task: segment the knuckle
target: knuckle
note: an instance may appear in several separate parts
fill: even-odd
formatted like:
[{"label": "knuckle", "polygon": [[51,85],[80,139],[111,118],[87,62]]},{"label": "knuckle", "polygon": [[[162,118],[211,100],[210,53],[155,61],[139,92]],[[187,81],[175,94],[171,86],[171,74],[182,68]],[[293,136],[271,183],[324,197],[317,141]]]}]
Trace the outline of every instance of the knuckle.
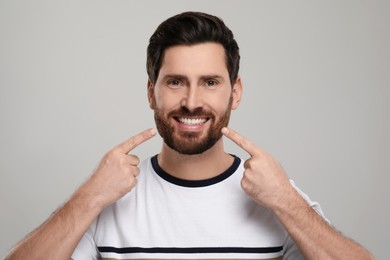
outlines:
[{"label": "knuckle", "polygon": [[103,158],[105,159],[109,159],[113,156],[114,152],[114,150],[111,150],[109,151],[105,154]]},{"label": "knuckle", "polygon": [[244,141],[242,137],[241,136],[237,136],[237,139],[236,139],[239,146],[243,147],[244,145]]},{"label": "knuckle", "polygon": [[137,167],[135,167],[133,171],[134,176],[138,176],[140,173],[140,169]]},{"label": "knuckle", "polygon": [[259,168],[259,163],[255,161],[251,160],[249,160],[244,163],[244,167],[247,171],[249,174],[251,171],[255,171],[254,170]]},{"label": "knuckle", "polygon": [[245,169],[247,169],[251,168],[251,164],[252,164],[250,160],[246,160],[248,161],[245,161],[244,166]]},{"label": "knuckle", "polygon": [[241,180],[241,183],[240,183],[243,189],[244,187],[244,190],[247,184],[247,180],[246,182],[245,174],[244,176]]},{"label": "knuckle", "polygon": [[128,145],[132,147],[136,145],[136,142],[135,137],[133,137],[127,140]]},{"label": "knuckle", "polygon": [[144,139],[146,139],[150,137],[151,135],[150,131],[146,131],[142,133],[141,137]]},{"label": "knuckle", "polygon": [[252,176],[252,172],[247,170],[243,173],[243,179],[247,184],[251,182]]},{"label": "knuckle", "polygon": [[108,152],[103,156],[102,160],[102,164],[103,163],[108,165],[111,164],[114,159],[115,155],[115,152],[112,150]]},{"label": "knuckle", "polygon": [[248,193],[248,194],[252,194],[253,192],[253,186],[247,179],[243,178],[241,181],[241,185],[244,191]]},{"label": "knuckle", "polygon": [[140,160],[137,156],[135,162],[137,165],[140,163]]},{"label": "knuckle", "polygon": [[131,163],[134,164],[138,165],[140,162],[140,160],[138,156],[134,155],[129,155]]}]

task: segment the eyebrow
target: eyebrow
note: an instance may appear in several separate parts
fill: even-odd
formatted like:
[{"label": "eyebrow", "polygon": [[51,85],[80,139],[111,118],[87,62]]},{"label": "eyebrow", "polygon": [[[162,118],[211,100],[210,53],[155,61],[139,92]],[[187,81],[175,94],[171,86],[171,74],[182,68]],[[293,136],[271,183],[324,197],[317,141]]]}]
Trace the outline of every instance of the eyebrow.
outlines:
[{"label": "eyebrow", "polygon": [[222,82],[223,80],[224,82],[224,78],[221,76],[216,74],[213,74],[209,75],[205,75],[200,77],[201,80],[214,79],[215,79]]},{"label": "eyebrow", "polygon": [[162,78],[165,82],[165,80],[174,78],[175,79],[188,81],[188,77],[184,76],[185,75],[175,74],[168,74],[166,75]]},{"label": "eyebrow", "polygon": [[[189,80],[187,76],[179,74],[167,74],[161,79],[164,81],[166,81],[168,79],[175,79],[185,81],[187,84],[189,81]],[[222,82],[224,81],[224,78],[221,76],[217,74],[212,74],[208,75],[204,75],[200,77],[200,80],[203,81],[209,79],[215,79]]]}]

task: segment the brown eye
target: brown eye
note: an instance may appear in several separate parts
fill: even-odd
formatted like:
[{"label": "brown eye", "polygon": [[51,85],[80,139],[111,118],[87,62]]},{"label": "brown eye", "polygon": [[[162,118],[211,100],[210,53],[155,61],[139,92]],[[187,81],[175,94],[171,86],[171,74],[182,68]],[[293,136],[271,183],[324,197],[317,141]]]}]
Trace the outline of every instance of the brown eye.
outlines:
[{"label": "brown eye", "polygon": [[209,87],[216,87],[218,84],[218,82],[214,80],[207,80],[206,82],[206,86]]},{"label": "brown eye", "polygon": [[178,80],[170,80],[169,82],[168,80],[168,85],[171,87],[176,88],[180,86],[180,81]]}]

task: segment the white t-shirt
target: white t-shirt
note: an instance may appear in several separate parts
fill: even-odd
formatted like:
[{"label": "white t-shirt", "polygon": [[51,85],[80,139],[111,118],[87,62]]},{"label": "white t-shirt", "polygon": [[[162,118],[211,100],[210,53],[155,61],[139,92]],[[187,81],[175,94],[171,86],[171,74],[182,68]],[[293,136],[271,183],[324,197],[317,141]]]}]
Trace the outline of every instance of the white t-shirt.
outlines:
[{"label": "white t-shirt", "polygon": [[[270,210],[259,205],[246,195],[242,189],[240,183],[244,169],[241,160],[234,155],[234,161],[230,168],[216,177],[207,180],[193,181],[178,179],[165,172],[159,167],[156,156],[141,162],[137,186],[129,193],[116,202],[104,209],[87,231],[74,252],[72,258],[77,260],[82,259],[303,259],[298,249],[281,224]],[[297,189],[313,208],[322,215],[319,205],[310,201],[307,196]]]}]

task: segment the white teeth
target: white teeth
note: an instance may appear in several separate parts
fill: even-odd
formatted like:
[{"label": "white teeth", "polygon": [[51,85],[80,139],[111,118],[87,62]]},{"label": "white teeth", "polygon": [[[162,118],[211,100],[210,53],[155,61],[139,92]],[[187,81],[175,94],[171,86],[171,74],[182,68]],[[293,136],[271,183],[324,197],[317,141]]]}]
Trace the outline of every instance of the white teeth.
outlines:
[{"label": "white teeth", "polygon": [[179,121],[184,124],[187,125],[197,125],[205,123],[208,120],[204,119],[197,119],[183,118],[179,118]]}]

